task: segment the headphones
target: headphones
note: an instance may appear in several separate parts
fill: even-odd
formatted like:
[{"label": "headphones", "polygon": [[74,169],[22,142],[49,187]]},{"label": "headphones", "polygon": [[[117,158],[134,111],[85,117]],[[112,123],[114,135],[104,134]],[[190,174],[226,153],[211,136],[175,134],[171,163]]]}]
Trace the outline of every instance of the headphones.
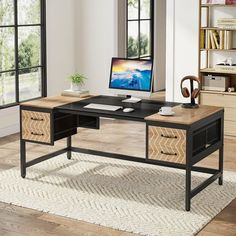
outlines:
[{"label": "headphones", "polygon": [[191,96],[191,98],[195,99],[196,98],[197,98],[200,92],[200,82],[199,78],[198,78],[194,76],[188,76],[184,77],[181,81],[181,89],[182,95],[186,98],[190,97],[190,93],[188,88],[187,87],[183,87],[183,84],[186,80],[195,81],[198,83],[198,88],[194,89],[193,90]]}]

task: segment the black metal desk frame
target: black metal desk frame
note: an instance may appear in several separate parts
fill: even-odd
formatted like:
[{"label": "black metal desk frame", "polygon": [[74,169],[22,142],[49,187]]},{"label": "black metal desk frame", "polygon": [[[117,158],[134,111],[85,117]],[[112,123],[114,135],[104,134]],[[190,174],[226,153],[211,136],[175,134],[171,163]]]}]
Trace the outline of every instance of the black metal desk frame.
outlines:
[{"label": "black metal desk frame", "polygon": [[[67,158],[70,160],[72,156],[72,152],[76,152],[112,158],[149,164],[181,169],[186,170],[185,182],[185,207],[186,211],[190,211],[191,207],[191,199],[216,180],[218,180],[219,185],[223,185],[223,173],[224,141],[224,112],[223,110],[214,114],[191,125],[186,125],[162,122],[150,121],[143,119],[139,119],[136,117],[132,118],[132,116],[120,116],[115,115],[115,111],[113,114],[108,114],[92,111],[87,112],[75,110],[65,109],[63,107],[58,107],[52,110],[43,108],[34,108],[34,110],[44,112],[51,112],[52,114],[51,118],[55,112],[71,114],[79,116],[95,118],[96,122],[100,117],[105,117],[142,122],[146,123],[146,157],[142,158],[119,154],[105,152],[94,150],[80,148],[72,146],[72,142],[71,135],[68,135],[67,140],[67,144],[65,148],[49,154],[42,156],[30,161],[26,162],[26,143],[29,142],[38,143],[32,141],[24,140],[22,137],[22,126],[21,129],[20,150],[21,172],[22,179],[26,177],[26,169],[32,166],[62,154],[67,153]],[[148,132],[149,126],[154,126],[186,130],[187,134],[186,138],[187,142],[186,147],[186,164],[179,164],[156,160],[152,160],[148,158]],[[204,148],[195,155],[193,153],[193,135],[196,131],[215,123],[215,122],[219,122],[219,139],[207,147]],[[218,169],[194,166],[199,162],[219,149],[219,164]],[[195,188],[191,190],[191,175],[192,171],[210,174],[211,176],[201,184]],[[26,106],[21,106],[20,111],[25,110],[30,110],[32,109]],[[97,122],[90,128],[99,129],[99,123]],[[54,130],[51,128],[51,135],[53,135]],[[54,145],[53,139],[50,145]]]}]

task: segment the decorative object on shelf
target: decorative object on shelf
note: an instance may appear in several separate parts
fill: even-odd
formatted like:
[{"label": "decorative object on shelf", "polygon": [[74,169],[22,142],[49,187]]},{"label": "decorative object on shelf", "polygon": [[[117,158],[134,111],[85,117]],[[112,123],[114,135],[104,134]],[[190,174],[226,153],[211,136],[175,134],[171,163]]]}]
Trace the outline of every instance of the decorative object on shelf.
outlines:
[{"label": "decorative object on shelf", "polygon": [[203,90],[216,91],[224,92],[227,91],[230,85],[230,77],[226,76],[218,76],[208,75],[203,77],[203,84],[202,88]]},{"label": "decorative object on shelf", "polygon": [[235,73],[236,73],[236,64],[234,64],[232,58],[228,58],[221,63],[215,65],[216,70],[219,70],[227,72],[227,71],[231,71]]},{"label": "decorative object on shelf", "polygon": [[228,90],[229,93],[235,92],[235,88],[233,87],[229,87]]},{"label": "decorative object on shelf", "polygon": [[[190,76],[192,75],[184,77],[181,81],[181,86],[180,84],[181,90],[182,95],[186,98],[191,97],[191,103],[183,104],[182,107],[185,108],[190,108],[192,109],[197,108],[200,106],[196,103],[195,99],[199,96],[200,92],[200,88],[201,84],[199,78],[195,76]],[[190,81],[190,92],[189,89],[187,87],[183,87],[183,83],[188,80]],[[197,82],[198,86],[199,87],[194,89],[194,81]]]},{"label": "decorative object on shelf", "polygon": [[72,75],[67,78],[71,81],[71,90],[76,91],[80,91],[82,86],[85,84],[85,80],[87,79],[84,75],[77,73],[76,73]]}]

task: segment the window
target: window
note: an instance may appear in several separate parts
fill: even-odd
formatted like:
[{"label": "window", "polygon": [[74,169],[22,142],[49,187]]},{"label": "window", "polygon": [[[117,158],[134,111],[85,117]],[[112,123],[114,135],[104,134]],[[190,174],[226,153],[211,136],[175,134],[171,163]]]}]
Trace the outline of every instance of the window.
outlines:
[{"label": "window", "polygon": [[153,58],[153,51],[154,45],[153,41],[154,29],[154,0],[127,0],[127,48],[127,57],[130,58],[145,58],[143,59]]},{"label": "window", "polygon": [[45,0],[1,0],[0,3],[0,108],[16,105],[20,102],[46,96],[46,37],[45,14]]}]

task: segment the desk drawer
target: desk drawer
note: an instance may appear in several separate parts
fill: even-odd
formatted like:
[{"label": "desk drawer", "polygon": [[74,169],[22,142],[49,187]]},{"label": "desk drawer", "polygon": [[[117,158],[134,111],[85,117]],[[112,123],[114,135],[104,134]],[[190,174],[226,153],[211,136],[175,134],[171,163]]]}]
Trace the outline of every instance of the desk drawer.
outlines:
[{"label": "desk drawer", "polygon": [[22,139],[26,140],[39,142],[46,143],[51,143],[51,113],[22,110],[21,117],[22,115]]},{"label": "desk drawer", "polygon": [[186,162],[186,131],[184,130],[168,128],[149,126],[149,135],[148,133],[149,138],[148,149],[149,159],[152,159],[172,162],[177,163],[185,164]]}]

